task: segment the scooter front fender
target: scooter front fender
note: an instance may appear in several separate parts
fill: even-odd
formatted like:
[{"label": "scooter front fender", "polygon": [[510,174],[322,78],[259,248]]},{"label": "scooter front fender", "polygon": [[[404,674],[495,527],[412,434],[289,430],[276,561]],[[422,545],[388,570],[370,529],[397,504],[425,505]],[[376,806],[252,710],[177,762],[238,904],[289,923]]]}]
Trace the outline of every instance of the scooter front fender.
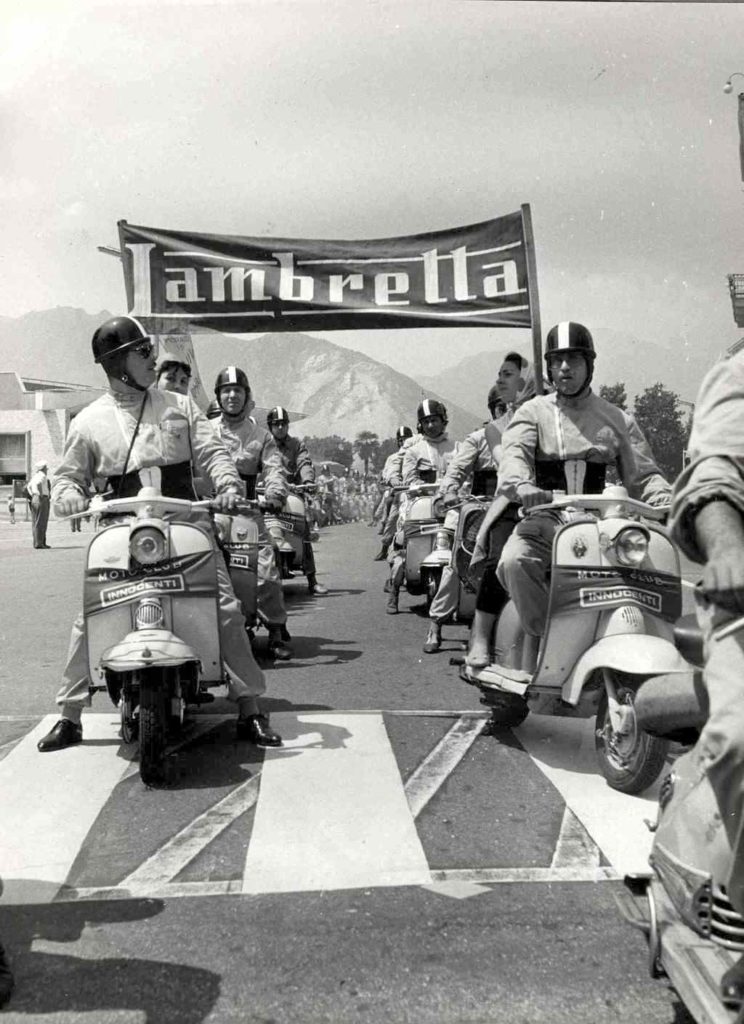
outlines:
[{"label": "scooter front fender", "polygon": [[199,658],[192,648],[169,630],[161,629],[133,630],[117,643],[103,652],[101,656],[100,667],[118,672],[130,672],[147,668],[176,666],[190,662],[199,662]]},{"label": "scooter front fender", "polygon": [[580,657],[562,688],[562,700],[574,706],[578,704],[584,686],[593,672],[601,668],[607,668],[633,675],[648,677],[666,674],[689,673],[690,667],[671,642],[657,636],[633,634],[629,635],[618,634],[602,638],[595,643]]},{"label": "scooter front fender", "polygon": [[452,553],[451,549],[434,549],[421,561],[421,570],[432,569],[442,569],[450,565]]}]

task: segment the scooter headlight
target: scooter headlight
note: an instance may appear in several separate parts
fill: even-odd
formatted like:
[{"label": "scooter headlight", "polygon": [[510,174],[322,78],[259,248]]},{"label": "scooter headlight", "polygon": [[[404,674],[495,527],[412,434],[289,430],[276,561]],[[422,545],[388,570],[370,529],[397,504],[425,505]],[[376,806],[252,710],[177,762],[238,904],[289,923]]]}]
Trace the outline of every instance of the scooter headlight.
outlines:
[{"label": "scooter headlight", "polygon": [[637,567],[643,562],[648,552],[649,544],[649,538],[646,532],[636,527],[630,527],[620,531],[615,540],[614,545],[616,557],[621,564],[630,567]]},{"label": "scooter headlight", "polygon": [[451,546],[449,534],[445,531],[441,530],[435,534],[434,549],[437,550],[449,550]]},{"label": "scooter headlight", "polygon": [[167,542],[166,537],[162,530],[152,524],[135,528],[130,534],[129,545],[130,557],[142,565],[150,565],[165,560],[167,552]]}]

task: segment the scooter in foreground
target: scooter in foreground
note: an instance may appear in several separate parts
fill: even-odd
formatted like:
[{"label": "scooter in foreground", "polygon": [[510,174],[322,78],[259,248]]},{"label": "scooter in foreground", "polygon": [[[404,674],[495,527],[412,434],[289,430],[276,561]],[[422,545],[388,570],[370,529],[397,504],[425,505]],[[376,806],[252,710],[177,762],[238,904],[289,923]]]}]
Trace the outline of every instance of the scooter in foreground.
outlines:
[{"label": "scooter in foreground", "polygon": [[[112,499],[99,508],[100,526],[88,547],[84,583],[84,623],[92,689],[106,689],[120,712],[122,740],[126,743],[139,742],[140,777],[148,785],[164,782],[168,742],[183,728],[187,706],[213,701],[207,689],[225,684],[219,638],[216,560],[223,557],[216,542],[210,517],[211,502],[163,497],[156,488],[144,487],[135,497]],[[202,511],[204,522],[193,522],[193,512]],[[240,523],[239,513],[232,522]]]},{"label": "scooter in foreground", "polygon": [[481,670],[462,665],[461,678],[482,690],[482,702],[491,708],[492,727],[519,726],[531,710],[544,716],[596,717],[595,744],[600,770],[611,787],[625,793],[640,793],[653,783],[663,768],[669,743],[640,731],[635,720],[634,699],[641,682],[653,676],[688,673],[689,667],[674,645],[673,624],[681,613],[681,589],[678,552],[658,522],[666,512],[629,498],[624,487],[610,487],[601,495],[556,496],[551,504],[533,507],[525,515],[550,509],[564,522],[554,537],[547,630],[541,639],[525,634],[512,601],[505,607],[496,625],[495,661]]},{"label": "scooter in foreground", "polygon": [[[708,777],[700,774],[689,750],[677,758],[661,786],[657,823],[648,823],[655,835],[649,860],[652,871],[649,875],[626,877],[626,890],[617,898],[620,909],[627,921],[645,932],[648,942],[648,966],[653,978],[665,974],[698,1024],[727,1024],[744,1020],[744,1010],[736,1004],[726,1005],[721,994],[722,975],[744,955],[744,919],[734,909],[727,896],[724,880],[728,878],[732,851]],[[665,685],[654,679],[641,688],[638,698],[638,724],[653,735],[693,745],[707,717],[708,705],[700,668]],[[697,666],[702,666],[702,635],[693,628],[679,631],[680,647]],[[722,627],[728,631],[744,628],[744,618]]]}]

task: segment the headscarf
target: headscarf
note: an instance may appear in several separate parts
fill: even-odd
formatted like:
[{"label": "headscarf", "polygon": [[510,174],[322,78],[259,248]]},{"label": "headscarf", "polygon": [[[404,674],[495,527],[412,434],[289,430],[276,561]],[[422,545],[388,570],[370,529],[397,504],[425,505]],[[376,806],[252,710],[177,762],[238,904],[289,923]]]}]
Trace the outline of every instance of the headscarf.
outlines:
[{"label": "headscarf", "polygon": [[508,411],[513,412],[528,400],[536,396],[536,385],[533,365],[523,356],[521,360],[520,374],[524,382],[522,387],[517,394],[514,403],[509,407]]}]

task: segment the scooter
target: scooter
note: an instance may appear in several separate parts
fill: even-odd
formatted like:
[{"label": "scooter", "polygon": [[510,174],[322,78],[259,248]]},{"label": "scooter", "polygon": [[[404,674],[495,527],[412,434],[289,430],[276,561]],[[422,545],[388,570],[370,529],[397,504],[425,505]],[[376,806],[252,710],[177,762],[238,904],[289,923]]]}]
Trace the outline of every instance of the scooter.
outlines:
[{"label": "scooter", "polygon": [[595,746],[600,770],[611,787],[624,793],[640,793],[655,781],[664,765],[669,743],[640,731],[635,720],[634,699],[641,682],[653,676],[688,673],[690,667],[675,647],[673,625],[681,613],[679,554],[659,522],[667,512],[629,498],[624,487],[608,487],[602,495],[555,496],[551,504],[536,506],[524,513],[526,517],[546,509],[560,516],[563,524],[554,536],[547,629],[540,639],[525,634],[512,601],[503,609],[496,627],[496,660],[484,669],[460,668],[461,677],[481,690],[483,703],[491,708],[492,728],[518,726],[530,712],[561,717],[596,717]]},{"label": "scooter", "polygon": [[283,579],[291,579],[294,574],[307,574],[307,553],[306,540],[316,541],[319,535],[311,527],[311,516],[312,494],[315,490],[315,484],[291,485],[284,507],[279,513],[268,514],[264,513],[264,518],[275,548],[280,572]]},{"label": "scooter", "polygon": [[[140,777],[148,786],[164,781],[168,739],[182,729],[187,707],[213,701],[207,688],[223,685],[224,677],[220,647],[218,617],[217,558],[221,558],[209,516],[212,503],[163,497],[156,488],[144,487],[135,497],[112,499],[99,509],[100,527],[88,546],[84,584],[84,624],[92,689],[106,689],[120,712],[122,738],[127,744],[139,740]],[[236,537],[242,533],[241,515],[232,519]],[[193,512],[204,512],[204,523],[193,521]]]},{"label": "scooter", "polygon": [[444,516],[437,516],[433,506],[433,497],[438,489],[437,483],[424,483],[405,489],[410,499],[402,515],[402,544],[405,548],[405,559],[404,582],[408,593],[416,595],[431,594],[430,601],[436,593],[441,577],[441,565],[424,565],[425,559],[435,547],[447,551],[445,558],[449,559],[450,541],[444,529]]},{"label": "scooter", "polygon": [[219,513],[214,516],[214,520],[218,544],[224,555],[233,588],[241,606],[250,640],[253,640],[254,633],[260,622],[258,611],[258,571],[259,531],[256,517],[261,511],[260,501],[243,499],[240,503],[239,510],[236,514]]},{"label": "scooter", "polygon": [[[658,822],[648,823],[654,835],[650,859],[651,874],[626,877],[626,890],[616,898],[625,919],[645,932],[648,942],[648,967],[653,978],[665,974],[698,1024],[727,1024],[740,1019],[738,1006],[725,1004],[721,995],[721,977],[744,953],[744,919],[734,909],[727,896],[724,881],[728,876],[733,854],[708,777],[700,773],[689,750],[676,759],[660,790]],[[641,687],[637,701],[639,725],[653,735],[693,745],[708,715],[707,697],[702,678],[702,636],[694,628],[678,630],[681,651],[698,667],[669,685],[655,679]],[[743,618],[721,628],[734,631],[744,627]]]},{"label": "scooter", "polygon": [[443,524],[436,529],[433,549],[421,562],[421,572],[426,584],[427,606],[430,606],[438,590],[444,569],[448,566],[453,566],[459,582],[457,602],[452,621],[463,623],[470,622],[474,617],[477,589],[469,573],[470,561],[473,554],[475,538],[480,524],[492,499],[470,495],[463,501],[446,511]]}]

